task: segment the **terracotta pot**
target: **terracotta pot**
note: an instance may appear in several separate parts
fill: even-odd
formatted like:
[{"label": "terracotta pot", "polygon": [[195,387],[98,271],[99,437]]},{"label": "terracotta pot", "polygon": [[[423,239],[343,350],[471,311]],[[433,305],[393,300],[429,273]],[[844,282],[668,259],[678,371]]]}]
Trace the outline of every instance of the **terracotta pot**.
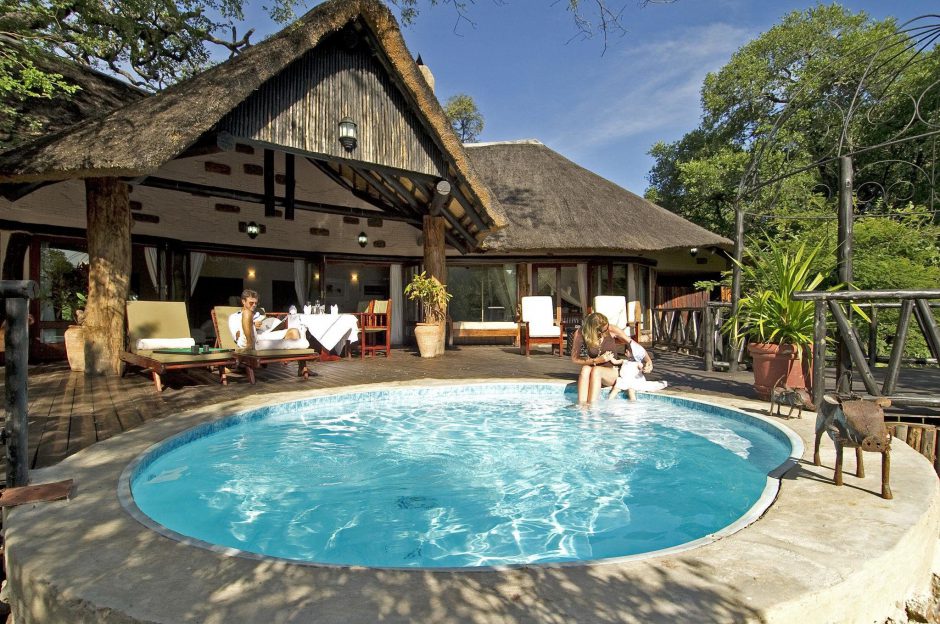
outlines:
[{"label": "terracotta pot", "polygon": [[433,358],[440,354],[443,325],[435,323],[418,323],[415,328],[415,335],[419,351],[422,358]]},{"label": "terracotta pot", "polygon": [[787,376],[783,383],[792,388],[807,388],[812,394],[811,346],[804,347],[802,360],[798,359],[798,353],[795,345],[767,343],[750,343],[747,348],[752,358],[754,378],[754,389],[759,399],[768,400],[773,387],[782,377]]},{"label": "terracotta pot", "polygon": [[65,346],[69,364],[72,371],[80,372],[84,372],[85,368],[85,350],[84,327],[77,325],[72,325],[67,328],[64,333]]}]

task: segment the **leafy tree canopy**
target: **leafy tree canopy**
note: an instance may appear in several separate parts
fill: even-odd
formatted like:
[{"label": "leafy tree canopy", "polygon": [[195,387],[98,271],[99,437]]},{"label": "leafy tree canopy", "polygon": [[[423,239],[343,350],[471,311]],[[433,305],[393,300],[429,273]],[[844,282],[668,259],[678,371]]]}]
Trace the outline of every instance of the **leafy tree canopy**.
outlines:
[{"label": "leafy tree canopy", "polygon": [[444,107],[444,111],[454,130],[460,140],[465,143],[470,142],[475,142],[484,129],[484,119],[472,97],[466,94],[458,94],[448,99]]}]

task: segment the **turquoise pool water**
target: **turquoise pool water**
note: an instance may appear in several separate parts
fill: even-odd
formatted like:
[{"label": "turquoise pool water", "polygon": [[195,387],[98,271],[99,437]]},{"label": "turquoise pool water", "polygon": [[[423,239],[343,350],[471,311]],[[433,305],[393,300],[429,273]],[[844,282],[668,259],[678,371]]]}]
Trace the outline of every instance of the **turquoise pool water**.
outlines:
[{"label": "turquoise pool water", "polygon": [[711,536],[751,513],[768,488],[768,475],[791,455],[791,440],[774,426],[734,411],[668,397],[651,397],[633,403],[617,398],[585,411],[574,406],[560,384],[499,384],[493,385],[407,389],[310,399],[261,409],[190,430],[145,453],[128,472],[135,506],[153,521],[179,536],[251,553],[305,562],[383,567],[470,567],[603,560],[671,548]]}]

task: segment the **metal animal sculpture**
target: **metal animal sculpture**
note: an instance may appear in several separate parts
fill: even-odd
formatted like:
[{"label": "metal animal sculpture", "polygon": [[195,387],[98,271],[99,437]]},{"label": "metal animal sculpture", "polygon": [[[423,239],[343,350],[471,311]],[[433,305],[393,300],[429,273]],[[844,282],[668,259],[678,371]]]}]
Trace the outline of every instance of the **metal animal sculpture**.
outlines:
[{"label": "metal animal sculpture", "polygon": [[843,448],[856,448],[856,477],[864,478],[864,469],[862,451],[877,452],[882,454],[882,497],[886,499],[894,498],[889,485],[890,475],[890,435],[885,425],[883,408],[891,405],[890,399],[884,398],[866,400],[852,394],[833,393],[825,395],[817,415],[814,455],[814,465],[821,466],[819,453],[820,443],[823,432],[827,433],[833,441],[836,449],[836,459],[834,471],[834,483],[838,486],[842,485]]},{"label": "metal animal sculpture", "polygon": [[804,408],[812,410],[816,409],[812,401],[812,397],[806,388],[791,388],[784,383],[786,376],[785,374],[776,382],[771,390],[769,414],[773,416],[776,405],[776,416],[781,416],[781,406],[788,406],[789,410],[787,416],[788,420],[792,415],[795,408],[797,411],[797,418],[802,418],[802,411]]}]

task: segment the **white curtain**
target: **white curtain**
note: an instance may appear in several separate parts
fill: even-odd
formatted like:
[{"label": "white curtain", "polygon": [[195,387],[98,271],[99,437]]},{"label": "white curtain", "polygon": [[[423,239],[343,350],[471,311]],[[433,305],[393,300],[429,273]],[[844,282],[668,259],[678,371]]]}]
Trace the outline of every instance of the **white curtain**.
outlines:
[{"label": "white curtain", "polygon": [[166,300],[166,291],[165,274],[163,265],[160,261],[157,247],[144,247],[146,267],[155,291],[159,300]]},{"label": "white curtain", "polygon": [[577,279],[580,303],[582,315],[586,314],[588,307],[588,267],[586,263],[579,263],[577,266]]},{"label": "white curtain", "polygon": [[193,294],[200,275],[201,271],[206,259],[206,254],[202,252],[190,252],[190,294]]},{"label": "white curtain", "polygon": [[306,260],[302,259],[294,259],[294,279],[295,291],[297,298],[298,308],[302,308],[309,296],[310,282],[310,273],[308,269]]},{"label": "white curtain", "polygon": [[392,303],[392,319],[391,342],[394,344],[401,344],[403,340],[403,301],[402,264],[391,264],[389,268],[389,290]]}]

